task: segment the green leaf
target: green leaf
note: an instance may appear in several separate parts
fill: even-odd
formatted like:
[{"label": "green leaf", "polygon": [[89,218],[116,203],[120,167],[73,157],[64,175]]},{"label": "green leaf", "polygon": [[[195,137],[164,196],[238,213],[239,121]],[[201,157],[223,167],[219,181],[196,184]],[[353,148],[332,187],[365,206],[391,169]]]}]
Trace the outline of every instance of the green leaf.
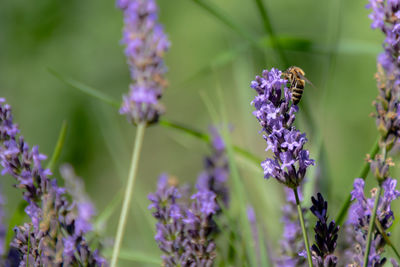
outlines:
[{"label": "green leaf", "polygon": [[67,131],[67,126],[68,126],[66,121],[63,121],[62,125],[57,142],[55,147],[51,158],[46,167],[46,168],[51,170],[53,173],[56,164],[61,154],[62,149],[64,145]]},{"label": "green leaf", "polygon": [[54,70],[49,68],[48,71],[58,79],[68,85],[75,89],[79,90],[84,93],[88,95],[98,99],[104,102],[113,106],[118,107],[120,106],[120,102],[116,101],[111,97],[105,94],[100,91],[93,88],[77,81],[73,79],[67,77],[60,74]]}]

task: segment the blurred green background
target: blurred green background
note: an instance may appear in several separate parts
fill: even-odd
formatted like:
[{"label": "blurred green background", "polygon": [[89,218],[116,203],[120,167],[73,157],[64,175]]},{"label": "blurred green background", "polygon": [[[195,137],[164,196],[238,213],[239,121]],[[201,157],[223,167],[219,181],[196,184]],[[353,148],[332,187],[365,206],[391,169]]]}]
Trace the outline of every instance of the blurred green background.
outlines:
[{"label": "blurred green background", "polygon": [[[298,127],[307,133],[313,158],[317,158],[321,139],[325,153],[322,159],[318,157],[317,165],[322,171],[319,187],[329,199],[331,218],[335,217],[340,206],[352,187],[352,183],[377,135],[374,119],[368,116],[373,110],[371,103],[377,93],[374,77],[377,55],[382,49],[383,34],[370,29],[369,11],[364,8],[367,1],[328,1],[304,0],[264,1],[273,29],[287,59],[287,63],[283,63],[264,28],[255,1],[225,0],[213,1],[215,6],[235,22],[239,30],[231,29],[193,0],[159,1],[161,21],[172,42],[172,47],[166,58],[170,85],[163,98],[167,111],[165,118],[188,125],[205,132],[212,121],[201,95],[207,96],[216,108],[220,106],[216,91],[221,89],[229,119],[234,128],[232,141],[262,158],[266,157],[264,140],[258,133],[260,128],[252,114],[253,108],[249,105],[255,93],[249,87],[250,81],[265,68],[278,67],[285,70],[290,64],[302,67],[316,87],[307,86],[302,102],[309,116],[301,109],[298,116]],[[135,130],[115,109],[68,86],[49,73],[48,68],[98,89],[119,101],[126,91],[131,80],[121,44],[122,15],[113,1],[97,0],[77,1],[42,0],[32,1],[0,1],[0,93],[13,107],[14,117],[29,144],[38,144],[42,153],[51,155],[63,120],[69,124],[67,137],[60,162],[70,162],[85,182],[87,191],[95,203],[99,213],[119,194],[127,175]],[[159,253],[153,238],[155,225],[147,208],[147,194],[154,190],[158,175],[163,172],[175,175],[183,182],[195,180],[202,167],[202,158],[210,152],[207,145],[187,135],[155,125],[147,130],[140,164],[139,175],[126,234],[123,244],[125,250],[138,251],[158,257]],[[282,186],[273,180],[264,181],[261,169],[238,157],[238,162],[246,189],[261,221],[265,225],[273,244],[277,244],[280,234],[280,208],[283,202]],[[7,214],[12,214],[20,198],[20,192],[12,187],[13,181],[10,177],[3,177],[1,185],[7,200]],[[107,223],[104,236],[114,237],[119,211],[119,207]],[[400,246],[400,229],[393,227],[393,240]],[[397,165],[392,169],[394,178],[400,174]],[[369,176],[368,190],[376,184]],[[400,216],[399,203],[393,209]],[[147,266],[136,261],[135,266]]]}]

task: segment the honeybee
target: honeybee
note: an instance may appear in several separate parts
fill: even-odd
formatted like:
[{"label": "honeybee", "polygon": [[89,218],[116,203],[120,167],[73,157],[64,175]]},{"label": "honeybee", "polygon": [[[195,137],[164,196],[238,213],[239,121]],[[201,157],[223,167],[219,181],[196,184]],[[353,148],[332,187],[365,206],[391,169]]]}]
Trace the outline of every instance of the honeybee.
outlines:
[{"label": "honeybee", "polygon": [[294,105],[296,105],[300,102],[304,89],[306,81],[312,85],[312,83],[303,76],[305,76],[305,72],[300,68],[295,66],[291,66],[283,73],[283,77],[288,80],[290,84],[290,88],[289,88],[292,94],[292,95],[291,99]]}]

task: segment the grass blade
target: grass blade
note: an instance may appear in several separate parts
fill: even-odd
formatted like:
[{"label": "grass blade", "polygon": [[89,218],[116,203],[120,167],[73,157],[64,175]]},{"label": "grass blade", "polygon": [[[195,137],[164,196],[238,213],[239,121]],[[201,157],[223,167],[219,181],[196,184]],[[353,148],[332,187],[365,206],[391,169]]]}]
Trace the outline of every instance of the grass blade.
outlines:
[{"label": "grass blade", "polygon": [[202,140],[208,143],[209,141],[210,143],[210,136],[197,130],[193,129],[190,128],[181,124],[175,123],[170,121],[166,119],[160,119],[159,124],[167,128],[170,128],[187,134]]},{"label": "grass blade", "polygon": [[[118,259],[122,260],[140,263],[152,264],[160,266],[162,262],[159,256],[154,255],[150,255],[139,251],[129,251],[121,248]],[[111,251],[106,251],[105,256],[109,257],[110,255],[111,257]]]},{"label": "grass blade", "polygon": [[270,21],[267,10],[263,2],[263,0],[255,0],[259,13],[262,19],[265,32],[269,35],[272,43],[273,47],[279,55],[280,58],[282,62],[285,67],[289,67],[289,64],[284,52],[275,34]]},{"label": "grass blade", "polygon": [[205,10],[210,14],[216,18],[221,22],[230,28],[238,34],[257,46],[259,46],[257,40],[250,34],[249,34],[247,30],[241,27],[241,25],[237,23],[234,19],[230,17],[226,14],[220,9],[212,3],[207,1],[201,0],[193,0],[193,3],[194,2]]},{"label": "grass blade", "polygon": [[71,78],[67,77],[64,76],[54,70],[50,68],[48,68],[48,70],[51,74],[64,83],[90,96],[98,99],[104,102],[113,106],[118,107],[120,106],[120,102],[116,101],[111,97],[105,94],[100,91],[93,88],[77,81]]},{"label": "grass blade", "polygon": [[56,164],[61,154],[65,141],[67,130],[68,126],[66,121],[63,121],[62,125],[57,142],[55,147],[51,158],[49,162],[46,167],[46,168],[51,170],[53,173]]},{"label": "grass blade", "polygon": [[[337,225],[342,225],[344,219],[350,206],[351,202],[351,196],[350,193],[344,202],[335,220]],[[365,180],[369,172],[370,168],[370,163],[366,161],[363,165],[357,178],[361,178]],[[376,141],[374,145],[371,149],[369,154],[371,158],[374,158],[377,153],[378,153],[379,149],[379,144],[380,136]]]}]

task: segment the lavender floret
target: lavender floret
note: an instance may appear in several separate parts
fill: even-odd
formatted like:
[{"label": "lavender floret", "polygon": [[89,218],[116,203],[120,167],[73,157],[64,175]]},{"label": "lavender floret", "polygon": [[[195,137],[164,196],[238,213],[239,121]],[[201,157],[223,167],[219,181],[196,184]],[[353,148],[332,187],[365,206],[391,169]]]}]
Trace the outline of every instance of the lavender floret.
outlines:
[{"label": "lavender floret", "polygon": [[258,76],[252,81],[251,86],[258,94],[252,102],[256,110],[253,113],[257,118],[262,128],[263,136],[267,143],[267,147],[266,151],[271,150],[273,153],[273,158],[268,158],[261,164],[264,170],[264,178],[274,177],[280,182],[291,188],[295,188],[299,186],[305,175],[307,169],[310,165],[314,165],[314,160],[310,159],[308,150],[302,149],[307,141],[305,134],[296,129],[293,125],[298,107],[291,102],[291,93],[287,86],[287,80],[283,79],[281,71],[273,68],[269,71],[264,69],[262,77]]},{"label": "lavender floret", "polygon": [[125,114],[130,122],[137,124],[142,123],[150,124],[157,121],[159,117],[164,111],[163,106],[159,103],[163,90],[167,86],[167,82],[164,77],[166,72],[166,68],[164,64],[164,54],[169,48],[170,44],[167,37],[164,33],[162,25],[158,23],[158,9],[155,0],[117,0],[117,6],[124,12],[124,26],[122,43],[125,45],[125,53],[130,69],[132,81],[129,93],[123,97],[123,102],[120,111],[121,114]]},{"label": "lavender floret", "polygon": [[320,193],[318,193],[317,198],[311,197],[313,205],[310,209],[313,214],[318,218],[317,222],[314,228],[315,234],[315,244],[311,246],[313,262],[314,266],[321,267],[335,267],[338,261],[337,257],[333,254],[335,250],[337,242],[338,236],[339,227],[332,221],[328,224],[328,218],[327,214],[328,204],[324,199]]}]

